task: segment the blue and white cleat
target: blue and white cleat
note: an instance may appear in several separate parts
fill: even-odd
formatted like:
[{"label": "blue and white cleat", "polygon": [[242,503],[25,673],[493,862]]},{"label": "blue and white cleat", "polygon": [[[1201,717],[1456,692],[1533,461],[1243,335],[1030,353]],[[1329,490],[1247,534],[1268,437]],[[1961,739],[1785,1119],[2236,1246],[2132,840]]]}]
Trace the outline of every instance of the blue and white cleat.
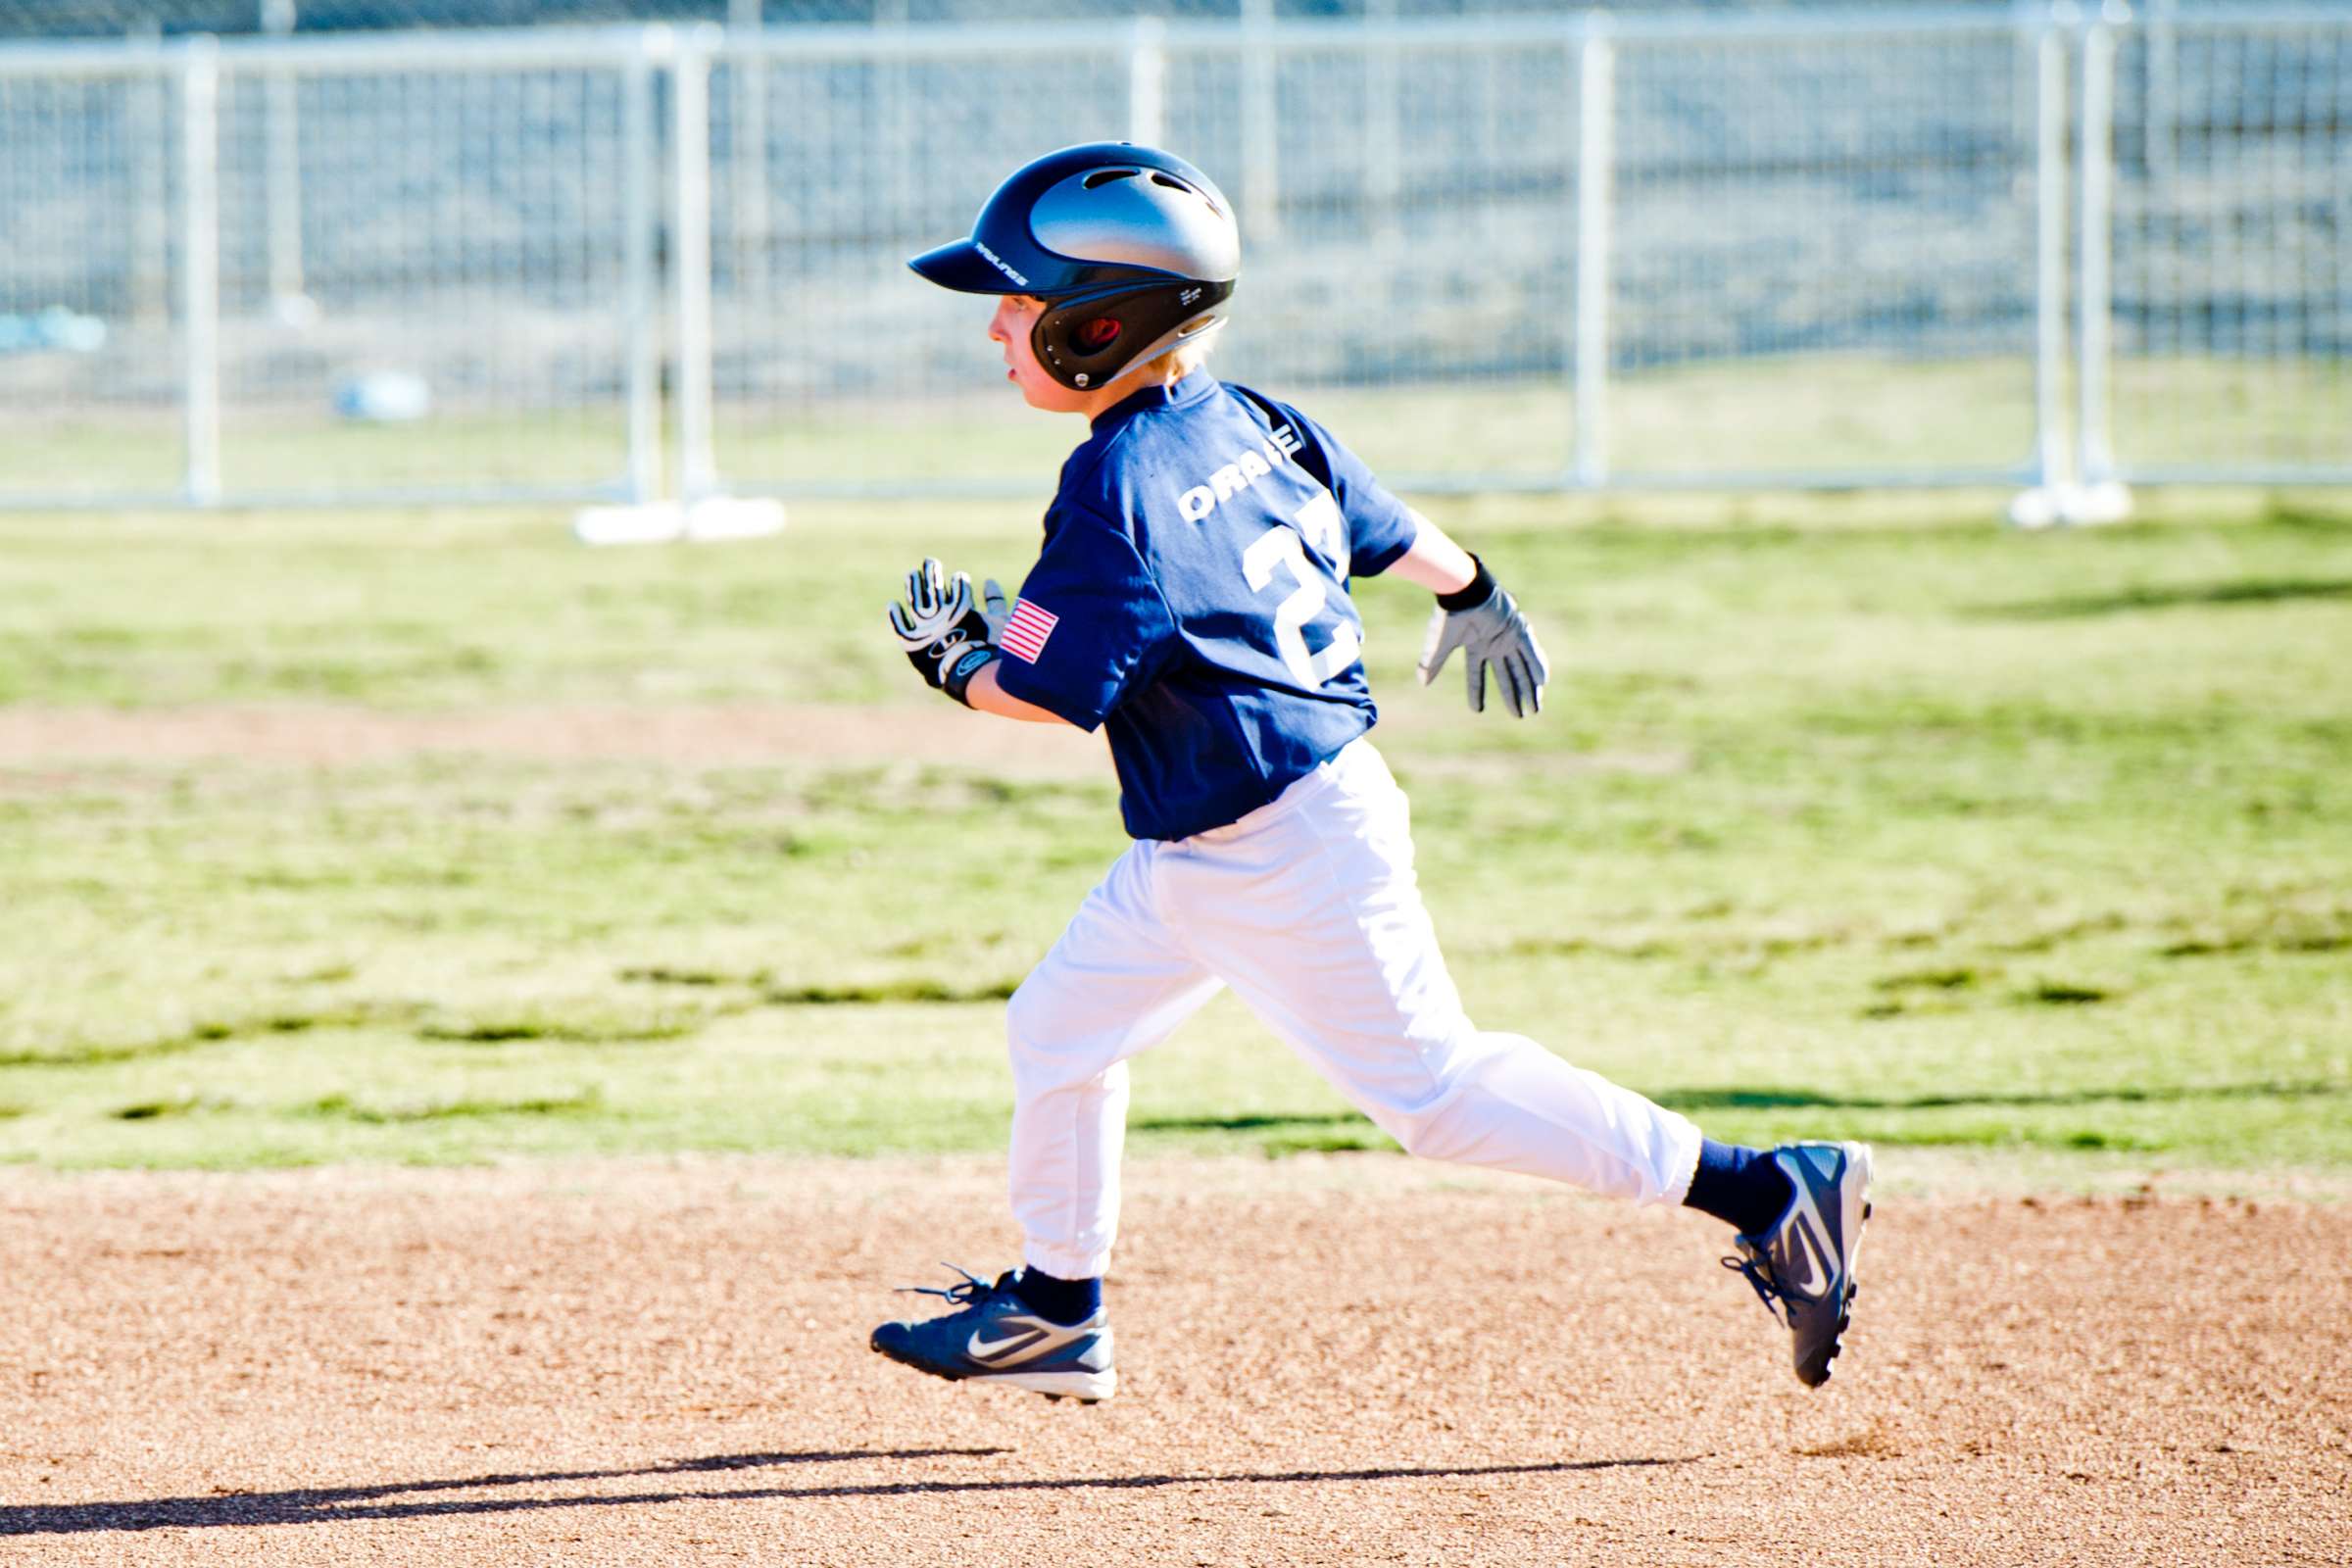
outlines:
[{"label": "blue and white cleat", "polygon": [[1734,1240],[1739,1256],[1724,1259],[1724,1265],[1744,1275],[1768,1308],[1792,1332],[1794,1375],[1806,1387],[1817,1387],[1829,1380],[1845,1330],[1855,1290],[1855,1262],[1864,1225],[1871,1215],[1872,1152],[1867,1145],[1851,1142],[1795,1144],[1777,1148],[1772,1155],[1789,1179],[1794,1195],[1774,1225],[1761,1235],[1740,1235]]},{"label": "blue and white cleat", "polygon": [[1113,1344],[1105,1309],[1100,1308],[1079,1324],[1060,1325],[1035,1312],[1016,1293],[1017,1272],[1005,1272],[993,1286],[958,1267],[964,1282],[946,1289],[908,1288],[949,1300],[956,1309],[932,1320],[884,1323],[871,1334],[871,1348],[920,1371],[952,1381],[983,1381],[1091,1404],[1111,1397],[1117,1388]]}]

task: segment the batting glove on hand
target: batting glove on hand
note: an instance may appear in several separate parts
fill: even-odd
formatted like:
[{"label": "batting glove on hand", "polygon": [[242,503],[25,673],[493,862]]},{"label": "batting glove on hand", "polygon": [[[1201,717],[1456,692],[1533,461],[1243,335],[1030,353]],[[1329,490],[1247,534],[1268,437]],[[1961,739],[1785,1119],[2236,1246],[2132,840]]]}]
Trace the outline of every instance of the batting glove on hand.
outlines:
[{"label": "batting glove on hand", "polygon": [[1505,707],[1515,718],[1541,711],[1543,689],[1548,678],[1548,665],[1535,634],[1513,600],[1474,556],[1477,571],[1471,583],[1457,593],[1441,596],[1428,626],[1418,669],[1422,685],[1429,685],[1456,648],[1464,652],[1468,703],[1473,711],[1484,711],[1487,668],[1493,664]]},{"label": "batting glove on hand", "polygon": [[977,671],[1000,657],[993,641],[1000,620],[993,620],[989,611],[1004,611],[1003,590],[992,580],[987,584],[988,609],[975,602],[969,576],[959,571],[949,583],[938,561],[928,558],[907,577],[906,602],[890,605],[887,619],[907,658],[930,686],[968,706],[967,689]]},{"label": "batting glove on hand", "polygon": [[993,646],[1001,645],[1003,630],[1010,617],[1010,609],[1003,588],[995,578],[985,579],[982,601],[982,612],[987,626],[988,642]]}]

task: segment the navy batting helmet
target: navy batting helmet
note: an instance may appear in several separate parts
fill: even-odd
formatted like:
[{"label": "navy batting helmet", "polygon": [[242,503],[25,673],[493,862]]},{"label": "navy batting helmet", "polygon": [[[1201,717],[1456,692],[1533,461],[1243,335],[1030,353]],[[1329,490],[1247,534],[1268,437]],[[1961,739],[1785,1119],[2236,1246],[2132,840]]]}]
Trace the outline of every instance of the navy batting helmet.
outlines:
[{"label": "navy batting helmet", "polygon": [[1239,235],[1230,205],[1207,175],[1172,154],[1123,141],[1072,146],[1032,161],[1004,180],[982,207],[969,236],[911,258],[909,267],[938,285],[967,293],[1035,295],[1050,305],[1031,332],[1037,359],[1058,382],[1078,390],[1102,387],[1127,369],[1220,324],[1239,272]]}]

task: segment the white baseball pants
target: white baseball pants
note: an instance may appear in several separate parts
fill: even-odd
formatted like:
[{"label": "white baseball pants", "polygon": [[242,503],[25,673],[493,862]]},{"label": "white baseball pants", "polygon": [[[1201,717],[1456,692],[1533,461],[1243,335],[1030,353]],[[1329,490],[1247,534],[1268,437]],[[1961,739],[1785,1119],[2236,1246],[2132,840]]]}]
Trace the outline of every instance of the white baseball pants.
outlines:
[{"label": "white baseball pants", "polygon": [[1270,804],[1230,825],[1176,842],[1138,841],[1120,858],[1007,1005],[1015,1098],[1009,1186],[1029,1266],[1064,1279],[1104,1275],[1115,1240],[1128,1091],[1126,1059],[1163,1040],[1225,985],[1374,1122],[1415,1155],[1545,1177],[1641,1202],[1679,1202],[1689,1191],[1701,1138],[1689,1120],[1561,1059],[1524,1036],[1477,1031],[1465,1014],[1416,888],[1406,800],[1369,741],[1357,740]]}]

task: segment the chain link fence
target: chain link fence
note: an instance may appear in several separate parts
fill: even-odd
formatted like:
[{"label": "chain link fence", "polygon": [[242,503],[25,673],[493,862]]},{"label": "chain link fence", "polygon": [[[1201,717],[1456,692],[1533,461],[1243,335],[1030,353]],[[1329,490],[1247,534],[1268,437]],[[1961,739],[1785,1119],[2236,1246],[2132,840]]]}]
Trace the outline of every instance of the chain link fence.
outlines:
[{"label": "chain link fence", "polygon": [[47,60],[0,57],[0,393],[17,416],[0,438],[0,495],[81,504],[167,492],[191,501],[489,499],[640,492],[652,487],[659,393],[655,309],[659,203],[653,163],[654,67],[631,36],[563,42],[524,36],[463,45],[381,38],[280,50],[67,51]]},{"label": "chain link fence", "polygon": [[920,285],[904,258],[958,231],[1004,172],[1053,145],[1124,135],[1173,145],[1217,176],[1242,211],[1247,268],[1219,371],[1304,400],[1385,470],[1423,488],[2046,483],[2078,479],[2352,479],[2352,5],[2170,11],[2133,23],[2000,8],[1360,20],[1160,21],[960,27],[602,28],[0,46],[0,397],[24,414],[0,434],[0,504],[612,496],[720,489],[790,494],[1036,490],[1072,434],[1005,395],[980,302]]},{"label": "chain link fence", "polygon": [[11,416],[0,430],[0,497],[93,493],[165,497],[181,486],[186,350],[176,280],[186,269],[171,212],[184,188],[184,135],[175,92],[161,66],[117,58],[82,71],[0,75],[0,396]]},{"label": "chain link fence", "polygon": [[2282,12],[2267,20],[2159,9],[2140,26],[2118,31],[2111,62],[2115,102],[2111,399],[2088,412],[2088,463],[2131,480],[2263,475],[2287,467],[2352,481],[2352,20],[2339,11]]},{"label": "chain link fence", "polygon": [[[1124,20],[1235,21],[1246,19],[1372,20],[1557,14],[1541,0],[0,0],[0,39],[202,33],[220,34],[364,29],[592,25],[636,22],[723,22],[740,27],[840,23],[881,26]],[[1620,12],[1797,9],[1806,0],[1620,0]],[[1990,11],[2008,7],[2014,0],[1971,0]],[[1948,8],[1952,0],[1909,0]]]}]

